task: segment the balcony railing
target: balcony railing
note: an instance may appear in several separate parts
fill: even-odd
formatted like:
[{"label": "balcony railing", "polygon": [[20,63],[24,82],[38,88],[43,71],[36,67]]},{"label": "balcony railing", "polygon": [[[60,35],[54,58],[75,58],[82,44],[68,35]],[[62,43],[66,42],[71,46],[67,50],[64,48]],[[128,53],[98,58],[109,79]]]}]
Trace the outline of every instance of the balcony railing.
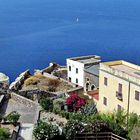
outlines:
[{"label": "balcony railing", "polygon": [[126,140],[126,139],[114,134],[110,132],[100,132],[98,133],[87,133],[77,134],[74,139],[75,140]]},{"label": "balcony railing", "polygon": [[116,95],[117,99],[121,100],[122,101],[123,100],[123,96],[121,92],[116,91]]}]

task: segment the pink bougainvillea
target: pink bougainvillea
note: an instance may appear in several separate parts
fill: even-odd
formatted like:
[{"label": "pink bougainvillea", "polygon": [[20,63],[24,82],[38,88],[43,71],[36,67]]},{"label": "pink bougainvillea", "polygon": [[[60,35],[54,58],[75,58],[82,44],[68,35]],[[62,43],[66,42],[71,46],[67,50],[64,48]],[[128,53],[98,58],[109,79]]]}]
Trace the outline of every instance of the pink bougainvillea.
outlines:
[{"label": "pink bougainvillea", "polygon": [[68,111],[73,112],[74,111],[78,111],[81,107],[85,105],[86,103],[85,99],[80,97],[75,93],[74,93],[70,95],[71,96],[67,98],[66,102],[67,108],[68,106]]}]

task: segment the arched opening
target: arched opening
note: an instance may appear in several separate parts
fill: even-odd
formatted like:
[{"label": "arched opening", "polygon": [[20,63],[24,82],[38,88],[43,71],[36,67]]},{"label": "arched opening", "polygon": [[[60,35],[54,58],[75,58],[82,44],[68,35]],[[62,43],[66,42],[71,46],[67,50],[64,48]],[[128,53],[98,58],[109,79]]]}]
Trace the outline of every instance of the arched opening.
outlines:
[{"label": "arched opening", "polygon": [[89,83],[86,83],[86,91],[90,90],[89,89]]},{"label": "arched opening", "polygon": [[91,90],[94,90],[95,89],[95,85],[92,85],[91,88]]}]

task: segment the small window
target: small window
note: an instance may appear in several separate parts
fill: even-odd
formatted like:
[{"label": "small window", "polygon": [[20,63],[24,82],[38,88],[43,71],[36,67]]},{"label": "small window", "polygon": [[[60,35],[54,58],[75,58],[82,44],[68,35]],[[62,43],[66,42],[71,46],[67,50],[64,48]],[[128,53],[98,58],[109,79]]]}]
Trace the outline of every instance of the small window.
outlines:
[{"label": "small window", "polygon": [[76,83],[78,83],[78,79],[76,77]]},{"label": "small window", "polygon": [[86,81],[89,81],[89,78],[86,78]]},{"label": "small window", "polygon": [[121,93],[122,93],[122,84],[119,83],[118,88],[118,92]]},{"label": "small window", "polygon": [[89,83],[86,83],[86,91],[90,90],[89,89]]},{"label": "small window", "polygon": [[69,82],[71,82],[71,77],[69,77]]},{"label": "small window", "polygon": [[108,81],[108,80],[105,76],[104,79],[104,85],[106,85],[107,87]]},{"label": "small window", "polygon": [[119,105],[118,104],[117,110],[120,111],[122,110],[122,107]]},{"label": "small window", "polygon": [[91,90],[94,90],[95,89],[95,85],[92,85],[91,88]]},{"label": "small window", "polygon": [[139,91],[135,91],[135,98],[138,102],[140,99],[140,92]]},{"label": "small window", "polygon": [[78,73],[78,68],[76,68],[76,73]]},{"label": "small window", "polygon": [[103,104],[107,106],[107,98],[105,96],[103,99]]},{"label": "small window", "polygon": [[69,71],[71,71],[71,66],[69,66]]}]

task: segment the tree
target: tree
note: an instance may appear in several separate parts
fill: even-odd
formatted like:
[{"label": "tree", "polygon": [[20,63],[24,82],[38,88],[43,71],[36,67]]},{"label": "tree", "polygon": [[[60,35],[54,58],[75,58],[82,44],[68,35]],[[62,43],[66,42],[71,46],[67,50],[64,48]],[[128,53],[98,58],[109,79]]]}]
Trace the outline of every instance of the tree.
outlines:
[{"label": "tree", "polygon": [[4,128],[0,128],[0,140],[8,140],[10,136],[10,134],[9,130]]},{"label": "tree", "polygon": [[86,126],[84,131],[86,131],[91,133],[95,132],[93,133],[104,132],[111,132],[111,129],[110,129],[108,124],[106,122],[100,121],[97,120],[97,121],[92,124],[90,124],[90,123]]},{"label": "tree", "polygon": [[40,140],[51,139],[57,136],[59,136],[59,130],[58,126],[54,125],[53,125],[50,123],[48,123],[44,121],[41,121],[37,124],[36,125],[33,131],[33,134],[37,140]]},{"label": "tree", "polygon": [[12,112],[6,116],[6,120],[10,121],[8,122],[16,123],[19,119],[21,115],[17,112],[15,111]]},{"label": "tree", "polygon": [[80,97],[75,93],[74,93],[68,97],[66,101],[66,106],[67,104],[68,110],[69,112],[78,111],[81,107],[85,105],[86,103],[85,99]]},{"label": "tree", "polygon": [[41,98],[40,104],[44,110],[48,111],[52,111],[53,109],[53,101],[49,98],[43,98],[42,100]]},{"label": "tree", "polygon": [[[133,136],[134,138],[135,132],[136,134],[139,130],[140,133],[140,118],[136,113],[132,113],[129,115],[128,124],[128,135],[130,138],[132,134]],[[135,135],[138,136],[137,134]],[[140,135],[139,134],[139,136],[140,136]]]},{"label": "tree", "polygon": [[123,137],[126,138],[127,138],[127,135],[128,133],[126,129],[126,117],[127,119],[126,114],[124,111],[118,111],[118,112],[103,114],[98,114],[100,115],[100,119],[108,124],[110,129],[113,133]]},{"label": "tree", "polygon": [[132,129],[131,139],[134,140],[140,140],[140,127],[137,126]]}]

